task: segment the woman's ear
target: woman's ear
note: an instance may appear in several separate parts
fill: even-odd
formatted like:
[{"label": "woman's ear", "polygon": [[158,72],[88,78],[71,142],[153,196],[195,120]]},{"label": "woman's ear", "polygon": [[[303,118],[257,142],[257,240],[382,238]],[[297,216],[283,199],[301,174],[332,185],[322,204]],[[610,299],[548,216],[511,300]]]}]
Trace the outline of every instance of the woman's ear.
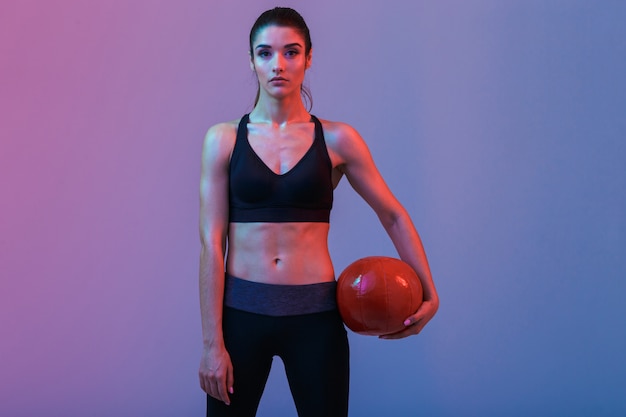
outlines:
[{"label": "woman's ear", "polygon": [[254,72],[256,71],[255,68],[252,55],[251,55],[250,51],[248,51],[249,61],[251,70]]},{"label": "woman's ear", "polygon": [[306,60],[305,69],[309,69],[311,65],[312,61],[312,56],[313,50],[312,47],[309,51],[308,56],[307,54]]}]

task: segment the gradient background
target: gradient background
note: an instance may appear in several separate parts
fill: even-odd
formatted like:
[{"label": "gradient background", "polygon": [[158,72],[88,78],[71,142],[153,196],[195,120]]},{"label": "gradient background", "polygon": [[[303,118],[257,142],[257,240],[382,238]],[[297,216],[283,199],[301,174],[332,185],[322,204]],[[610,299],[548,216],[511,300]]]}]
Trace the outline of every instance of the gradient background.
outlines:
[{"label": "gradient background", "polygon": [[[424,241],[441,298],[441,311],[420,336],[389,342],[352,334],[351,416],[626,416],[626,80],[626,1],[529,0],[351,1],[321,0],[309,2],[283,1],[299,9],[311,27],[315,57],[308,77],[317,116],[352,123],[366,139],[386,180],[410,212]],[[201,416],[205,399],[196,382],[201,343],[197,286],[199,242],[197,229],[200,156],[203,134],[212,123],[236,118],[250,110],[256,84],[247,64],[247,36],[254,19],[275,1],[2,0],[0,12],[0,416]],[[337,189],[330,244],[337,271],[360,256],[396,254],[374,215],[345,182]],[[296,415],[280,362],[276,361],[258,416]]]}]

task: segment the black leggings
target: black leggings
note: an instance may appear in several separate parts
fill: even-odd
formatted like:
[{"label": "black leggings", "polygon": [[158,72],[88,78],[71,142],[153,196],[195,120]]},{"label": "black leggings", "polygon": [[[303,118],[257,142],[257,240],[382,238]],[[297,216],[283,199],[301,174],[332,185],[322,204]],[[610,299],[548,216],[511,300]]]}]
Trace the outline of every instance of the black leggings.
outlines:
[{"label": "black leggings", "polygon": [[224,306],[223,327],[226,348],[230,355],[234,372],[234,394],[230,395],[231,401],[229,406],[207,394],[207,416],[214,417],[230,416],[243,417],[255,416],[271,367],[273,356],[279,356],[283,361],[288,381],[299,417],[346,417],[348,413],[349,365],[349,350],[346,332],[337,310],[307,314],[275,317],[248,312]]}]

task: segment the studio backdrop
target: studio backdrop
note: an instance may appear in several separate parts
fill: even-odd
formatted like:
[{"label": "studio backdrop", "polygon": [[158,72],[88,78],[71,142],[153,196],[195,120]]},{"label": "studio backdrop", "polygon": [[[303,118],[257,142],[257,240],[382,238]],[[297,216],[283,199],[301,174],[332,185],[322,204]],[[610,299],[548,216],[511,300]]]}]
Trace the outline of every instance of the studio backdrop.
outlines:
[{"label": "studio backdrop", "polygon": [[[420,335],[395,342],[351,334],[351,417],[401,416],[626,416],[626,279],[626,2],[605,0],[292,1],[288,1],[310,24],[314,59],[306,81],[313,94],[313,115],[352,124],[364,137],[388,185],[410,213],[423,240],[441,300],[440,311]],[[202,345],[198,295],[198,195],[201,143],[208,127],[251,111],[257,83],[249,67],[248,32],[258,14],[278,4],[268,1],[187,0],[181,1],[121,0],[3,0],[0,6],[0,415],[10,417],[44,416],[202,416],[206,405],[196,377]],[[368,255],[398,256],[376,217],[345,181],[336,190],[329,242],[337,274],[352,261]],[[280,360],[276,360],[258,413],[262,417],[295,416],[295,410]]]}]

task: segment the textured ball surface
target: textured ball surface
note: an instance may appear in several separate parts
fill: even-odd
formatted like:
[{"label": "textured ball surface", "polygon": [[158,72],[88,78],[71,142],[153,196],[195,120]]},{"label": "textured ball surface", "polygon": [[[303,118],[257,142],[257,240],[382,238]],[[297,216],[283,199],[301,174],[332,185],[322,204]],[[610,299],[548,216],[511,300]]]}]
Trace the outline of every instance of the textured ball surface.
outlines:
[{"label": "textured ball surface", "polygon": [[347,327],[357,333],[365,335],[380,335],[394,333],[404,329],[404,320],[417,311],[423,300],[423,290],[417,274],[409,265],[399,259],[381,256],[372,256],[360,259],[349,265],[340,275],[338,279],[337,292],[338,307],[343,320]]}]

